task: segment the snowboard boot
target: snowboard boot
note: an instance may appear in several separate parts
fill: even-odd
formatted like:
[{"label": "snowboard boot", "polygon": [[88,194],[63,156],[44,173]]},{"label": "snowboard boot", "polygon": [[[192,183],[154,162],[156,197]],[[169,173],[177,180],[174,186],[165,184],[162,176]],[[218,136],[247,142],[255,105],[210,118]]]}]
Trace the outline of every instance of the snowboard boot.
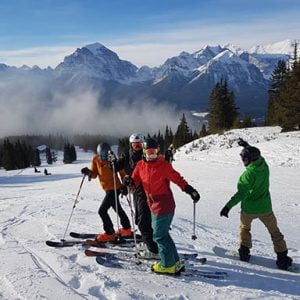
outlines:
[{"label": "snowboard boot", "polygon": [[240,260],[242,261],[249,262],[250,258],[251,257],[249,248],[245,246],[241,245],[240,246],[240,247],[238,251],[239,252]]},{"label": "snowboard boot", "polygon": [[292,265],[292,261],[293,261],[291,257],[287,256],[288,251],[283,251],[285,252],[277,252],[277,259],[276,263],[278,268],[282,270],[286,270]]}]

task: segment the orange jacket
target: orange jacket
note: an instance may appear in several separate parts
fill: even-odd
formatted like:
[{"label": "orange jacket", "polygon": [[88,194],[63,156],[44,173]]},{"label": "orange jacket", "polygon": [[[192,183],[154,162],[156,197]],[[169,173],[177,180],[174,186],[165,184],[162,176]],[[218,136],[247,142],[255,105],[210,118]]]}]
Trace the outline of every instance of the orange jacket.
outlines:
[{"label": "orange jacket", "polygon": [[[98,155],[95,155],[92,160],[91,168],[92,174],[91,178],[95,178],[94,179],[98,177],[100,184],[104,190],[105,191],[114,190],[114,183],[113,172],[108,161],[102,161],[99,157]],[[116,187],[118,190],[121,186],[121,182],[117,173],[115,177],[116,181]],[[122,180],[125,175],[125,171],[121,169],[118,173],[120,174]]]}]

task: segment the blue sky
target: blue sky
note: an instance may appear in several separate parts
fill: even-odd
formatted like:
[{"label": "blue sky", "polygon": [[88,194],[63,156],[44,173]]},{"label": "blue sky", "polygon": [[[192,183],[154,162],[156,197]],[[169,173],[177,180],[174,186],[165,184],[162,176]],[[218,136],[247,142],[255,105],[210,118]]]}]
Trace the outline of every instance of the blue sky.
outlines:
[{"label": "blue sky", "polygon": [[0,63],[19,66],[26,64],[31,66],[36,64],[42,67],[49,65],[54,67],[77,48],[93,42],[99,42],[116,52],[121,58],[129,60],[139,66],[146,64],[151,66],[160,65],[167,58],[178,54],[182,51],[193,52],[208,44],[212,45],[229,43],[246,48],[259,44],[267,44],[287,39],[300,39],[300,0],[254,0],[250,1],[242,0],[144,0],[0,0]]}]

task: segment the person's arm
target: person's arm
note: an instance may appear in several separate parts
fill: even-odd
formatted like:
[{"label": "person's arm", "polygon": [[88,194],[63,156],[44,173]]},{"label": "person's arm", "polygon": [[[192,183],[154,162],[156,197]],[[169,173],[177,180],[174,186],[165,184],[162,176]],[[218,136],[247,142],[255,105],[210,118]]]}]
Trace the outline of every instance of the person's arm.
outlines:
[{"label": "person's arm", "polygon": [[91,173],[90,177],[94,179],[97,178],[98,174],[97,165],[97,158],[98,160],[97,156],[94,156],[94,157],[91,164]]},{"label": "person's arm", "polygon": [[164,172],[167,179],[171,181],[177,185],[183,190],[185,189],[185,188],[188,184],[186,180],[182,177],[180,173],[173,169],[172,165],[168,163],[167,162],[164,166]]},{"label": "person's arm", "polygon": [[133,179],[135,186],[136,187],[137,187],[141,184],[140,169],[140,168],[142,161],[139,161],[136,166],[131,176],[132,180]]},{"label": "person's arm", "polygon": [[230,209],[236,205],[244,199],[246,199],[249,195],[251,190],[253,179],[250,173],[246,170],[241,176],[239,179],[237,187],[237,191],[231,198],[227,203],[226,206]]}]

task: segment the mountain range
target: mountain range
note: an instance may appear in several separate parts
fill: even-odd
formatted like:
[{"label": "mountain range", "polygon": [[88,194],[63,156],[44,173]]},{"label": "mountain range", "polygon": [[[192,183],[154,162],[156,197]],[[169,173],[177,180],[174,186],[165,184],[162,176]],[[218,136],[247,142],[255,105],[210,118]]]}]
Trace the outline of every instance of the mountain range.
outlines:
[{"label": "mountain range", "polygon": [[227,80],[229,88],[234,91],[237,105],[242,113],[246,112],[258,116],[264,114],[266,110],[267,96],[272,72],[280,59],[289,60],[293,52],[293,44],[291,40],[286,40],[281,42],[269,45],[252,47],[248,50],[244,50],[239,47],[229,44],[222,46],[206,46],[193,53],[182,52],[177,56],[169,58],[160,66],[151,68],[147,66],[138,67],[128,61],[120,59],[118,55],[100,43],[90,44],[78,49],[70,55],[65,57],[63,61],[54,68],[41,69],[37,66],[31,67],[23,66],[19,68],[0,64],[0,84],[2,79],[12,76],[41,78],[45,81],[49,80],[49,86],[60,90],[84,87],[90,87],[101,90],[101,100],[109,105],[113,101],[120,101],[124,100],[135,102],[150,97],[160,102],[165,102],[174,105],[179,109],[192,110],[205,110],[208,105],[209,94],[216,82],[222,79]]}]

